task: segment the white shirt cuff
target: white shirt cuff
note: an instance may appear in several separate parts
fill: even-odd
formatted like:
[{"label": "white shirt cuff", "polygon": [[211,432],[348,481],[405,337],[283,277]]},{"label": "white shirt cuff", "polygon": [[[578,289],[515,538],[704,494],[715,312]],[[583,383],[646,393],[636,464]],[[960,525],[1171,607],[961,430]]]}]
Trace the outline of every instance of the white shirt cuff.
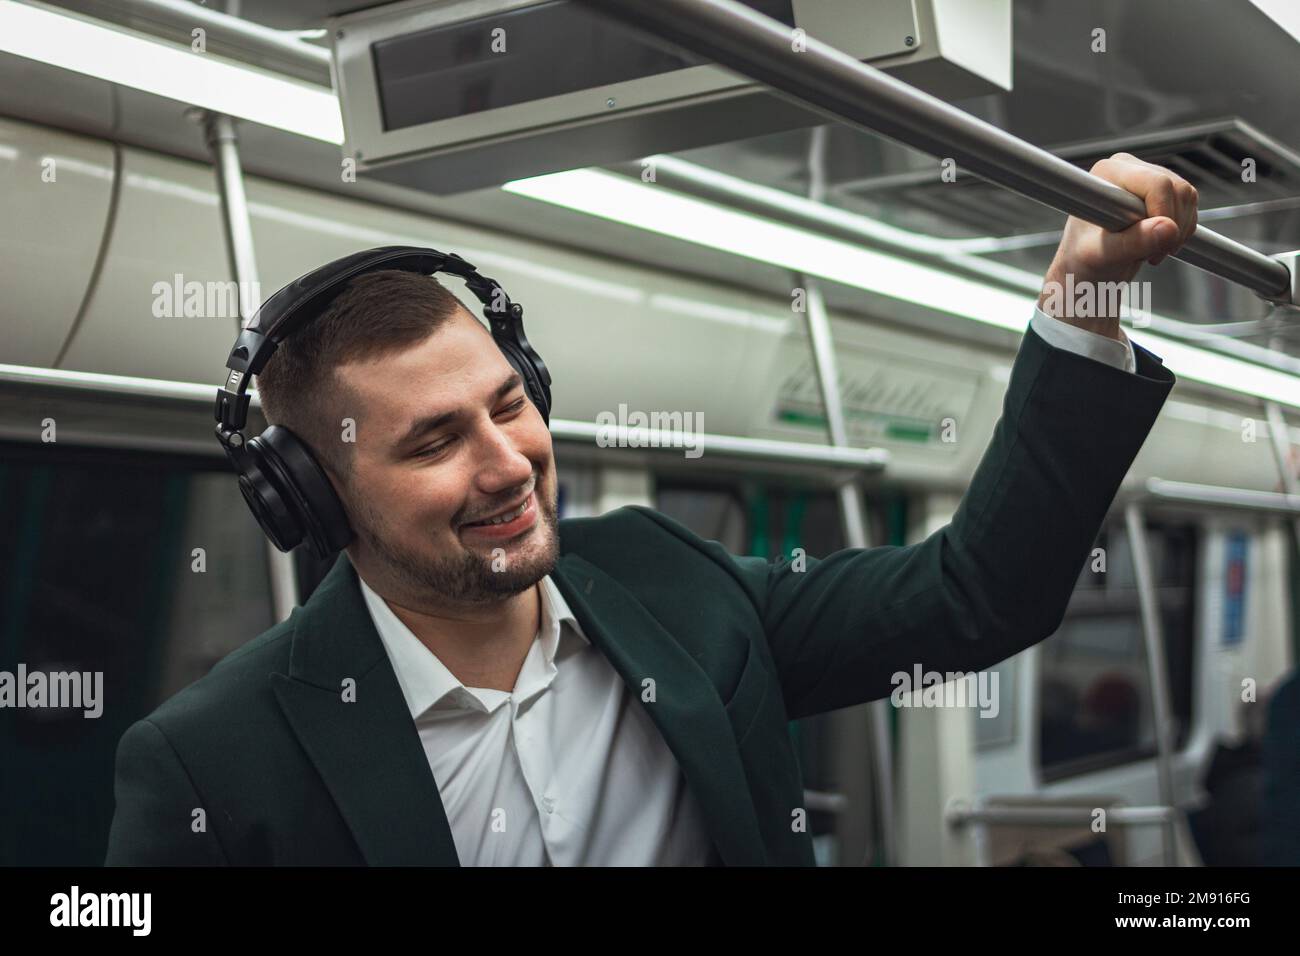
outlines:
[{"label": "white shirt cuff", "polygon": [[1048,315],[1036,307],[1030,327],[1049,345],[1079,354],[1127,372],[1136,372],[1136,360],[1132,345],[1125,333],[1120,329],[1121,342],[1099,333],[1094,333]]}]

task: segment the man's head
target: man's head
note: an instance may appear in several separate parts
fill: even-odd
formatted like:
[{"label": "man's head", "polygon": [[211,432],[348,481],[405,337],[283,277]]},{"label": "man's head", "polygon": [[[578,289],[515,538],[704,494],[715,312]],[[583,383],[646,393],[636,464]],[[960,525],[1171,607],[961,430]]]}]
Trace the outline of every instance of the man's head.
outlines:
[{"label": "man's head", "polygon": [[[339,494],[356,535],[347,553],[371,585],[415,606],[428,603],[461,607],[495,602],[530,587],[553,569],[558,552],[556,509],[557,485],[549,431],[519,379],[482,324],[434,277],[389,269],[357,277],[318,320],[284,340],[256,380],[267,421],[289,428],[312,449]],[[524,502],[523,517],[502,525],[479,523]]]}]

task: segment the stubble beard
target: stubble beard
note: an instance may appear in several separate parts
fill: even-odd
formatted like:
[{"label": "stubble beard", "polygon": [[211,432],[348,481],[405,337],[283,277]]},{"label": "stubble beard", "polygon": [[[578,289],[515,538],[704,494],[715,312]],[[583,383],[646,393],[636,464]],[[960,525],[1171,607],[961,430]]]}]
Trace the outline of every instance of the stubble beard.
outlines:
[{"label": "stubble beard", "polygon": [[[542,539],[541,551],[512,559],[508,548],[497,560],[490,552],[483,554],[461,547],[456,555],[431,558],[398,545],[379,514],[362,505],[363,519],[356,528],[357,534],[382,562],[388,575],[415,596],[428,596],[443,604],[480,606],[499,602],[531,587],[554,570],[558,559],[558,523],[555,501],[542,499],[539,482],[535,490],[539,521],[527,534],[526,540]],[[494,571],[494,562],[501,567]]]}]

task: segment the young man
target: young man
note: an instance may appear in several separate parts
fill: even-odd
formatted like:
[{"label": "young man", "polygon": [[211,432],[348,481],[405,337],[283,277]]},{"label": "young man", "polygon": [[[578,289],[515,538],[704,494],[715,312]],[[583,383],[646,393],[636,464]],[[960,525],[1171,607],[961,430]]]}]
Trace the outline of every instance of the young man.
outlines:
[{"label": "young man", "polygon": [[[1178,250],[1196,228],[1196,191],[1171,172],[1118,153],[1092,171],[1145,199],[1149,218],[1114,235],[1071,217],[1015,364],[995,434],[951,524],[915,546],[841,551],[802,567],[731,555],[648,508],[624,508],[599,518],[556,522],[556,467],[548,428],[484,327],[431,278],[387,271],[359,277],[312,327],[286,340],[258,380],[268,420],[289,426],[312,447],[345,505],[355,537],[307,604],[130,728],[120,744],[109,864],[811,864],[814,858],[787,721],[887,696],[898,671],[978,671],[1053,633],[1110,503],[1175,380],[1155,356],[1127,342],[1116,315],[1074,317],[1058,289],[1131,280],[1142,264]],[[344,418],[355,419],[355,442],[340,440]]]}]

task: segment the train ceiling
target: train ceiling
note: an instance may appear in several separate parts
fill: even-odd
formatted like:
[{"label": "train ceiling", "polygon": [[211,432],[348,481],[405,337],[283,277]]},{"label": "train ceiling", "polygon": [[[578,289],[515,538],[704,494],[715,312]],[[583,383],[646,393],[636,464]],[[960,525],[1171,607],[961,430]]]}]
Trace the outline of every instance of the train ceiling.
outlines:
[{"label": "train ceiling", "polygon": [[[1014,90],[958,101],[961,108],[1082,165],[1119,150],[1174,167],[1199,187],[1210,228],[1269,254],[1300,248],[1300,100],[1294,93],[1300,70],[1300,43],[1246,0],[1014,0]],[[841,126],[829,126],[825,148],[828,204],[921,234],[946,239],[986,239],[991,259],[1038,272],[1050,261],[1061,215],[971,179],[956,189],[937,190],[934,159],[867,133]],[[338,147],[243,123],[243,157],[250,172],[368,198],[748,286],[775,290],[789,285],[784,271],[707,250],[684,256],[680,242],[653,235],[629,236],[627,229],[490,189],[448,197],[421,195],[382,183],[339,184]],[[206,160],[200,129],[171,101],[0,54],[0,113]],[[1158,311],[1196,324],[1260,321],[1260,325],[1233,328],[1233,335],[1300,355],[1300,338],[1265,321],[1269,309],[1252,295],[1180,263],[1170,262],[1150,272]],[[807,128],[675,154],[699,165],[803,196],[807,191],[810,132]],[[244,0],[229,11],[274,29],[311,30],[330,16],[375,5],[346,0]],[[1259,181],[1244,185],[1233,170],[1243,155],[1259,158]],[[854,309],[855,290],[837,289],[828,295],[832,304]],[[1095,27],[1107,30],[1107,52],[1093,53],[1090,40]]]}]

